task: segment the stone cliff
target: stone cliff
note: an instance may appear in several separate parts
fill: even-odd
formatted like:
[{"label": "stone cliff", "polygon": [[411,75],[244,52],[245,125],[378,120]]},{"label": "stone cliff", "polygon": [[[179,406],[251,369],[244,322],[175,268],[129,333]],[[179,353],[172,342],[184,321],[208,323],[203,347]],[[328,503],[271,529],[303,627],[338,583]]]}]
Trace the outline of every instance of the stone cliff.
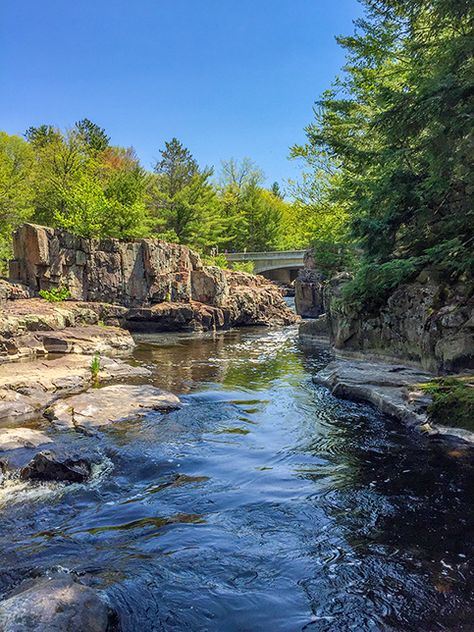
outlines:
[{"label": "stone cliff", "polygon": [[[87,332],[81,332],[81,343],[76,335],[57,333],[68,328],[101,324],[121,326],[131,330],[206,330],[248,325],[282,325],[294,323],[297,317],[287,306],[279,289],[262,277],[203,265],[199,255],[187,247],[152,239],[123,242],[115,239],[89,240],[74,236],[64,231],[25,223],[14,235],[14,258],[10,267],[10,283],[0,280],[0,356],[10,357],[47,352],[53,348],[78,349],[93,348],[98,338],[97,331],[92,332],[93,344],[88,340]],[[70,291],[70,300],[52,305],[35,297],[40,290],[49,290],[64,286]],[[114,346],[128,343],[124,338],[110,331]]]},{"label": "stone cliff", "polygon": [[450,285],[441,280],[435,271],[425,270],[412,282],[400,285],[386,300],[380,309],[375,312],[370,310],[356,310],[350,305],[338,306],[336,299],[340,291],[341,284],[336,281],[325,294],[331,334],[336,349],[355,354],[362,354],[421,365],[424,369],[436,373],[452,373],[474,368],[474,285],[464,280]]},{"label": "stone cliff", "polygon": [[[379,309],[359,309],[347,303],[342,305],[339,300],[342,287],[350,277],[346,272],[326,281],[317,273],[309,256],[309,265],[300,275],[297,284],[297,311],[304,316],[318,316],[325,313],[331,339],[336,350],[346,355],[417,364],[434,373],[456,372],[474,368],[474,283],[466,278],[455,283],[446,283],[435,270],[423,270],[414,281],[401,285],[391,293]],[[302,324],[302,333],[306,338],[312,328]]]}]

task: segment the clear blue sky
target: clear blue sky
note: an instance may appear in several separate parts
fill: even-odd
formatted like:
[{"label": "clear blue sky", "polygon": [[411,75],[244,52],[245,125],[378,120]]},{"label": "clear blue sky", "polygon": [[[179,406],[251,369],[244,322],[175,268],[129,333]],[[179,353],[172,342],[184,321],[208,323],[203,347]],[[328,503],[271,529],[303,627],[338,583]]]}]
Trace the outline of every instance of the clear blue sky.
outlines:
[{"label": "clear blue sky", "polygon": [[296,175],[296,165],[287,160],[289,146],[304,139],[303,127],[311,120],[313,103],[339,71],[344,57],[333,37],[352,32],[352,21],[362,13],[357,0],[0,0],[0,128],[19,135],[29,126],[44,123],[65,127],[86,116],[105,128],[116,145],[134,146],[144,165],[150,167],[164,141],[176,135],[194,154],[199,163],[218,166],[222,158],[251,156],[264,170],[269,183]]}]

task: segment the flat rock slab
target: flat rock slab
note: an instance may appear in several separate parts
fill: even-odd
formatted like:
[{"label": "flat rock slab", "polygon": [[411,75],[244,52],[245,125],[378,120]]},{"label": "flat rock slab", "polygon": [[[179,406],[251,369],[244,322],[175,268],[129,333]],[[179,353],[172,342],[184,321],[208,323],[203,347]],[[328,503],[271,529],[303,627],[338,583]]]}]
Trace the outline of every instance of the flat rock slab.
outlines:
[{"label": "flat rock slab", "polygon": [[0,602],[0,631],[5,632],[105,632],[110,629],[112,613],[109,607],[93,589],[76,582],[70,577],[51,579],[42,579],[17,590],[15,594]]},{"label": "flat rock slab", "polygon": [[52,439],[45,433],[40,431],[28,428],[16,428],[14,429],[2,429],[0,433],[0,452],[5,452],[22,448],[29,448],[27,449],[37,448],[40,446],[52,443]]},{"label": "flat rock slab", "polygon": [[128,353],[135,347],[135,343],[131,334],[127,331],[118,327],[114,327],[94,325],[72,327],[59,331],[50,331],[42,332],[36,336],[40,336],[46,353],[68,353],[91,354],[97,353],[106,354]]},{"label": "flat rock slab", "polygon": [[166,411],[175,409],[180,406],[180,399],[173,394],[150,385],[113,385],[98,389],[91,389],[83,393],[58,401],[49,408],[46,414],[48,418],[58,424],[69,427],[92,427],[101,426],[143,415],[152,410]]},{"label": "flat rock slab", "polygon": [[416,384],[425,383],[433,379],[433,375],[414,368],[398,365],[357,361],[336,360],[328,365],[312,379],[316,383],[328,387],[335,396],[358,401],[370,402],[383,412],[411,426],[418,426],[427,423],[427,407],[430,402],[430,398],[416,388]]},{"label": "flat rock slab", "polygon": [[[91,367],[91,357],[86,355],[73,354],[50,360],[36,360],[25,362],[0,364],[0,421],[24,420],[35,416],[39,414],[54,401],[59,398],[86,388],[92,383]],[[126,378],[143,377],[149,375],[150,371],[144,367],[132,366],[119,359],[101,357],[100,361],[101,369],[99,373],[99,380],[104,381],[117,378]]]}]

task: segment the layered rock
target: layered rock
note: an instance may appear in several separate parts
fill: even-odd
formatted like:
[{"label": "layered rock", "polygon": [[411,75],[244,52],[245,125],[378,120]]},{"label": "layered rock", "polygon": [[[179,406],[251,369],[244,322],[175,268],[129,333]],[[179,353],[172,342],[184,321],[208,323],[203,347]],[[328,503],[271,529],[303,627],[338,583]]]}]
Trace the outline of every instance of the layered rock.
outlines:
[{"label": "layered rock", "polygon": [[[94,379],[90,369],[91,363],[90,356],[76,354],[62,357],[51,360],[35,360],[25,363],[0,364],[0,421],[19,420],[27,419],[40,415],[42,411],[58,399],[72,393],[80,391],[91,385]],[[105,381],[115,378],[130,378],[147,376],[150,372],[144,367],[132,366],[118,359],[103,357],[100,361],[99,380]]]},{"label": "layered rock", "polygon": [[340,281],[333,283],[328,292],[329,321],[333,340],[336,348],[347,354],[362,354],[378,358],[415,363],[434,373],[456,372],[474,368],[474,285],[465,281],[449,284],[442,281],[434,271],[424,270],[414,282],[399,286],[376,312],[368,310],[358,310],[346,304],[342,307],[333,300],[340,295]]},{"label": "layered rock", "polygon": [[64,231],[29,224],[25,224],[17,230],[14,236],[15,259],[11,264],[10,276],[13,280],[23,283],[30,291],[49,290],[55,287],[67,287],[74,301],[106,303],[129,309],[127,313],[120,313],[121,321],[134,327],[139,323],[152,322],[157,330],[161,321],[163,330],[178,329],[212,329],[236,325],[289,324],[295,322],[295,315],[286,305],[278,288],[262,277],[224,270],[211,266],[204,267],[199,255],[185,246],[149,239],[123,242],[116,239],[88,240],[74,236]]}]

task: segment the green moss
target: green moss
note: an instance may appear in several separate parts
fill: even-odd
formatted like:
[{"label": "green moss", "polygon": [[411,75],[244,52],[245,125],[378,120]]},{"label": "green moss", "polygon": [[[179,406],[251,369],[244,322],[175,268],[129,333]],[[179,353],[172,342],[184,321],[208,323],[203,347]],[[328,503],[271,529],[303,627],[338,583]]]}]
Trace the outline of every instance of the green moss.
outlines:
[{"label": "green moss", "polygon": [[425,384],[420,385],[421,389],[432,396],[433,400],[428,409],[429,416],[433,422],[441,425],[464,428],[470,430],[474,430],[474,376],[464,376],[460,377],[449,377],[439,378]]}]

